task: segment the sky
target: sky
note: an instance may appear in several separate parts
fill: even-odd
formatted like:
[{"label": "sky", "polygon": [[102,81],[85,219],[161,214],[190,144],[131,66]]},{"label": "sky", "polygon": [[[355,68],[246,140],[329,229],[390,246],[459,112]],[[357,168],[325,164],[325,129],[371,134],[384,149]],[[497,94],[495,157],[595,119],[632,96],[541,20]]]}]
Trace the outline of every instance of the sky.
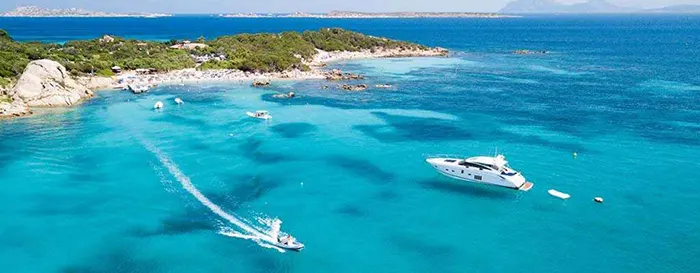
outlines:
[{"label": "sky", "polygon": [[[325,12],[333,10],[362,11],[374,12],[381,11],[453,11],[476,12],[495,12],[512,0],[366,0],[339,1],[319,0],[180,0],[123,0],[115,1],[87,0],[0,0],[0,11],[12,10],[18,6],[34,5],[51,8],[81,8],[94,11],[119,12],[151,12],[174,13],[216,13],[251,12]],[[680,4],[700,4],[700,0],[607,0],[610,2],[621,6],[649,8]],[[583,2],[582,0],[558,0],[563,3],[570,3]]]}]

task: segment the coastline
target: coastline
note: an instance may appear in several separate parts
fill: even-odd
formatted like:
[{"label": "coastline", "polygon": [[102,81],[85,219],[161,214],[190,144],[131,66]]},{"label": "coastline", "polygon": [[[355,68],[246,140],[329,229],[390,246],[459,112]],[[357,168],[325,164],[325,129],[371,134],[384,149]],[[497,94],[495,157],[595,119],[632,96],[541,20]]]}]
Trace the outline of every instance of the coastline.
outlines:
[{"label": "coastline", "polygon": [[369,50],[355,51],[341,51],[329,52],[317,49],[317,53],[309,60],[303,62],[310,67],[310,71],[293,70],[281,72],[254,73],[233,69],[221,69],[199,70],[195,68],[190,68],[154,74],[137,74],[132,71],[121,72],[121,76],[130,75],[131,79],[120,85],[113,76],[110,86],[105,86],[105,77],[96,76],[84,77],[78,81],[95,81],[104,83],[87,87],[92,90],[121,89],[127,84],[142,85],[161,85],[188,84],[204,82],[252,82],[256,80],[278,81],[283,80],[322,80],[327,78],[328,71],[323,68],[329,63],[352,60],[386,58],[431,57],[447,57],[448,50],[437,47],[423,50],[377,50],[373,52]]},{"label": "coastline", "polygon": [[[232,69],[221,69],[199,70],[191,68],[170,71],[165,73],[145,74],[138,74],[134,71],[125,71],[116,76],[109,77],[101,76],[84,76],[76,77],[75,81],[82,87],[91,91],[123,91],[128,85],[147,86],[206,83],[204,82],[221,82],[252,83],[257,80],[270,81],[322,80],[329,79],[329,71],[323,67],[330,63],[351,60],[386,58],[433,57],[447,57],[449,52],[445,49],[438,47],[421,49],[386,49],[351,51],[338,51],[330,52],[316,49],[317,53],[309,60],[303,60],[303,64],[309,65],[310,71],[293,70],[280,72],[255,73]],[[26,105],[15,102],[0,102],[0,119],[33,116],[34,112]],[[68,105],[58,106],[32,106],[32,108],[44,109],[71,108],[93,97],[92,93],[86,97]],[[128,76],[128,80],[120,82],[119,78]]]}]

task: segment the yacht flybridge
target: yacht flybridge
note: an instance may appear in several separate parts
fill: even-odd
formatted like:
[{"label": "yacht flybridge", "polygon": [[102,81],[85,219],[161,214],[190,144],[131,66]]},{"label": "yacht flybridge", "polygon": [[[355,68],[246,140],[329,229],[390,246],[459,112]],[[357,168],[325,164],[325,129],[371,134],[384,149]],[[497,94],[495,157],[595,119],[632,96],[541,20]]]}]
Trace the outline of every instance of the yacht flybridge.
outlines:
[{"label": "yacht flybridge", "polygon": [[452,178],[472,182],[489,184],[526,191],[530,190],[534,184],[527,181],[521,173],[511,168],[503,155],[498,155],[494,157],[484,156],[471,157],[465,159],[445,157],[431,157],[425,160],[439,172],[444,175]]}]

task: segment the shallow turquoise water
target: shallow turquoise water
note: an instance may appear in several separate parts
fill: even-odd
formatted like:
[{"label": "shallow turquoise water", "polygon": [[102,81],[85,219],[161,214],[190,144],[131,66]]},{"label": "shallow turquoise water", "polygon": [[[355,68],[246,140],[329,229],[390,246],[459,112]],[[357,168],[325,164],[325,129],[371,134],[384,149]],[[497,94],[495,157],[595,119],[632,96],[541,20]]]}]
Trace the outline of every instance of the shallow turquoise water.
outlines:
[{"label": "shallow turquoise water", "polygon": [[[99,92],[99,97],[73,109],[0,123],[0,242],[0,267],[6,272],[513,272],[524,270],[542,272],[695,272],[699,259],[697,171],[700,157],[700,79],[692,71],[699,62],[694,49],[675,42],[687,39],[696,46],[698,37],[687,38],[685,31],[697,30],[697,21],[677,21],[678,34],[663,28],[642,31],[628,18],[619,24],[596,24],[599,35],[589,39],[614,42],[592,45],[573,34],[560,34],[571,27],[556,20],[550,33],[524,35],[538,44],[549,40],[555,52],[545,56],[514,56],[490,47],[498,42],[486,38],[479,50],[456,46],[454,57],[356,61],[333,65],[346,70],[368,74],[368,84],[392,83],[395,89],[348,93],[336,89],[320,90],[325,81],[277,82],[271,89],[254,89],[244,84],[222,83],[159,87],[143,97],[116,91]],[[496,146],[536,186],[528,193],[453,181],[438,175],[423,160],[428,154],[492,154]],[[219,234],[242,230],[208,209],[181,186],[187,178],[212,202],[256,228],[265,228],[257,219],[282,218],[283,228],[308,245],[302,253],[282,253],[247,240]],[[268,123],[246,118],[245,111],[268,109],[274,118]],[[276,101],[271,94],[293,90],[301,96],[291,101]],[[557,200],[546,193],[551,187],[572,194],[568,201]],[[163,111],[150,110],[158,99],[166,103]],[[442,37],[455,46],[464,37]],[[593,196],[604,196],[605,204],[593,203]],[[176,96],[186,101],[181,107],[172,102]],[[638,52],[646,46],[659,49]]]}]

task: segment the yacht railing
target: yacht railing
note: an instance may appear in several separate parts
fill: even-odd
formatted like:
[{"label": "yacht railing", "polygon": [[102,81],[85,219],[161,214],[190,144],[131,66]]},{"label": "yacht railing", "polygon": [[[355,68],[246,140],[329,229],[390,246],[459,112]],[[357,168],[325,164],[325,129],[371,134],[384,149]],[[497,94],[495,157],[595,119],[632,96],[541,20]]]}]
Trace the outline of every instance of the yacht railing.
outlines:
[{"label": "yacht railing", "polygon": [[429,158],[447,158],[464,159],[469,158],[468,156],[453,154],[423,154],[424,157]]}]

